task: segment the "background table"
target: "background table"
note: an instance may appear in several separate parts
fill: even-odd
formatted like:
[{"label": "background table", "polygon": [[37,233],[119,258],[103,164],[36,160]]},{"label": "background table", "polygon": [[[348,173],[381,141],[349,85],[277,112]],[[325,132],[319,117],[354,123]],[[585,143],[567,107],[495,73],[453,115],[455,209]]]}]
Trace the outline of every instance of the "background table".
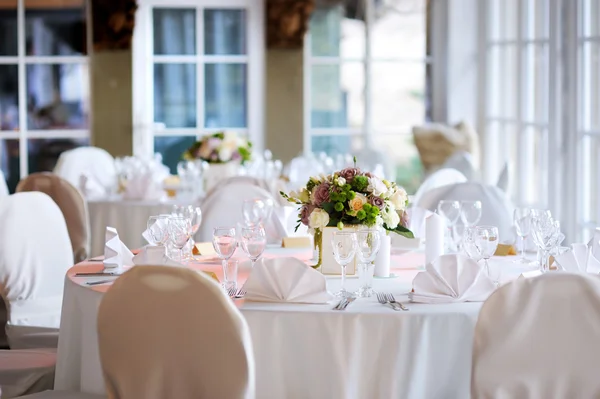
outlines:
[{"label": "background table", "polygon": [[[396,312],[380,304],[373,298],[359,298],[343,312],[331,310],[332,305],[309,305],[236,301],[250,328],[256,364],[256,398],[468,398],[470,389],[471,358],[474,329],[481,303],[435,304],[408,304],[409,312]],[[88,287],[84,282],[107,277],[73,277],[76,272],[101,270],[101,263],[82,263],[69,270],[65,288],[56,371],[55,388],[103,394],[104,386],[98,352],[96,322],[98,306],[108,285]],[[375,289],[394,293],[399,301],[407,301],[407,294],[424,256],[418,252],[392,257],[394,278],[375,280]],[[306,259],[310,256],[310,251],[271,249],[264,256],[295,256]],[[222,275],[218,261],[208,258],[204,263],[193,263],[191,267]],[[240,271],[240,281],[245,281],[249,271],[248,262],[243,262]],[[340,278],[328,277],[328,289],[337,290]],[[350,289],[358,289],[358,280],[350,277],[347,282]],[[505,265],[508,261],[495,259],[495,263]],[[512,279],[515,270],[504,276]]]},{"label": "background table", "polygon": [[109,199],[105,200],[88,200],[88,209],[90,221],[91,245],[91,256],[103,255],[104,251],[106,226],[108,226],[116,228],[122,241],[130,248],[139,248],[147,244],[140,233],[146,230],[148,218],[153,215],[171,213],[172,205],[179,203],[173,200],[167,201],[137,201],[117,199]]}]

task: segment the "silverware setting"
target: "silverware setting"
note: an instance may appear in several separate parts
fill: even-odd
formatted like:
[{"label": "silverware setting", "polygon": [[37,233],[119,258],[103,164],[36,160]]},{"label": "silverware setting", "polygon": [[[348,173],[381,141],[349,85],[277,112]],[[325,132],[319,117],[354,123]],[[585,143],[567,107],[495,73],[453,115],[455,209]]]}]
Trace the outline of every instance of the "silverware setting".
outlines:
[{"label": "silverware setting", "polygon": [[88,273],[82,272],[84,273],[77,273],[76,272],[75,277],[83,277],[102,276],[117,276],[121,275],[119,273],[109,272],[92,272]]},{"label": "silverware setting", "polygon": [[404,311],[408,311],[409,309],[401,303],[396,301],[394,297],[391,293],[376,293],[377,298],[379,303],[384,305],[389,304],[392,308],[393,310],[397,311],[401,310]]},{"label": "silverware setting", "polygon": [[340,310],[342,311],[346,309],[348,305],[352,303],[356,298],[344,298],[331,310]]},{"label": "silverware setting", "polygon": [[227,293],[233,299],[238,299],[243,298],[246,293],[246,289],[243,287],[239,289],[234,288],[230,288]]},{"label": "silverware setting", "polygon": [[110,280],[103,280],[90,282],[86,282],[86,285],[90,286],[103,284],[110,283],[114,282],[116,280],[112,279]]}]

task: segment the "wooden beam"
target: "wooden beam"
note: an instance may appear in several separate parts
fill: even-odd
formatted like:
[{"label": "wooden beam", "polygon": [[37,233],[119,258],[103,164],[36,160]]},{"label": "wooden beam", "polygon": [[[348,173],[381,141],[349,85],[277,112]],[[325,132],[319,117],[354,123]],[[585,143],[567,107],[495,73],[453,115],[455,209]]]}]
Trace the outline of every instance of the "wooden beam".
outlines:
[{"label": "wooden beam", "polygon": [[267,48],[292,49],[297,49],[302,48],[304,35],[307,29],[309,19],[315,4],[314,0],[266,0]]}]

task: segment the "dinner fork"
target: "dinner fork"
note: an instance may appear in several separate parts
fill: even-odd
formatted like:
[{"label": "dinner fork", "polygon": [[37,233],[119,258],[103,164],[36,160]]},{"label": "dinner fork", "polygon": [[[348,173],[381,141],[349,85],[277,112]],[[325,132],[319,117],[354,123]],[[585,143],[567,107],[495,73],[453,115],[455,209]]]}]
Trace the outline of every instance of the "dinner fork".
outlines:
[{"label": "dinner fork", "polygon": [[238,299],[244,297],[244,296],[246,293],[246,289],[242,287],[235,293],[234,298]]},{"label": "dinner fork", "polygon": [[398,307],[397,307],[387,299],[385,294],[381,293],[376,293],[377,298],[379,303],[384,305],[389,304],[393,310],[397,311],[402,310]]},{"label": "dinner fork", "polygon": [[399,308],[403,310],[403,311],[407,311],[410,310],[401,303],[396,301],[394,296],[390,293],[387,293],[383,295],[385,295],[387,300],[392,304],[395,304],[399,306]]}]

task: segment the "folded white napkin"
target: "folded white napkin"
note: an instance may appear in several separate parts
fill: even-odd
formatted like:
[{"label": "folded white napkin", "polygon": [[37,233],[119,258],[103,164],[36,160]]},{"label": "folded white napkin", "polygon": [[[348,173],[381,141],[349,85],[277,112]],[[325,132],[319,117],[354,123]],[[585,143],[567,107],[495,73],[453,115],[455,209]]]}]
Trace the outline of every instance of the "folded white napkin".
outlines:
[{"label": "folded white napkin", "polygon": [[413,282],[413,291],[409,295],[410,300],[414,302],[429,303],[478,302],[485,301],[496,288],[494,284],[479,265],[473,260],[461,254],[450,254],[440,256],[434,261],[426,265],[426,271],[418,273]]},{"label": "folded white napkin", "polygon": [[563,268],[567,271],[572,272],[600,273],[600,261],[593,255],[593,246],[581,243],[571,244],[571,249],[561,254],[554,256],[555,261]]},{"label": "folded white napkin", "polygon": [[79,183],[79,188],[81,192],[86,199],[99,198],[106,197],[108,193],[107,190],[98,179],[91,175],[87,173],[81,173]]},{"label": "folded white napkin", "polygon": [[271,302],[304,303],[325,304],[333,298],[326,290],[326,279],[322,274],[308,266],[299,259],[289,257],[287,258],[261,259],[254,267],[244,286],[247,292],[245,296],[245,300]]},{"label": "folded white napkin", "polygon": [[153,173],[148,171],[149,172],[140,173],[135,175],[127,181],[127,182],[123,198],[131,200],[161,200],[166,194],[163,188],[162,180],[160,180]]},{"label": "folded white napkin", "polygon": [[154,246],[148,245],[143,248],[138,254],[133,257],[133,265],[155,265],[178,266],[184,266],[184,265],[169,258],[165,254],[165,248],[160,246]]},{"label": "folded white napkin", "polygon": [[589,241],[588,246],[591,250],[594,257],[598,259],[600,259],[600,228],[596,228],[593,236],[591,240]]},{"label": "folded white napkin", "polygon": [[152,240],[150,233],[151,228],[152,229],[162,229],[166,228],[166,223],[167,223],[165,219],[157,219],[157,221],[144,231],[142,234],[143,237],[149,244],[154,245],[154,240]]},{"label": "folded white napkin", "polygon": [[121,268],[124,266],[133,266],[133,254],[120,239],[117,230],[112,227],[107,227],[106,230],[105,237],[104,264],[105,268]]}]

